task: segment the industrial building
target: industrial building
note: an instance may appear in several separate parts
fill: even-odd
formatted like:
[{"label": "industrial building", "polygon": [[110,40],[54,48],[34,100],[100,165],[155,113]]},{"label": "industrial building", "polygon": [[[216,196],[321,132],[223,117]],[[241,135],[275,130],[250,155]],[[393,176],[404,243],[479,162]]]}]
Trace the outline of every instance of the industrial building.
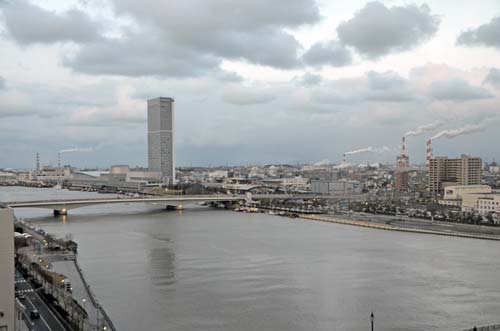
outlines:
[{"label": "industrial building", "polygon": [[148,167],[150,172],[160,172],[165,184],[175,184],[175,160],[174,137],[174,100],[171,98],[160,97],[153,99],[147,101],[148,109]]},{"label": "industrial building", "polygon": [[15,289],[14,280],[15,276],[14,261],[14,237],[13,214],[11,210],[0,203],[0,331],[11,331],[15,330]]},{"label": "industrial building", "polygon": [[157,187],[163,184],[162,178],[160,172],[153,172],[143,171],[139,169],[131,169],[126,165],[115,165],[111,167],[109,172],[100,173],[99,176],[95,176],[79,172],[75,172],[70,179],[66,181],[66,185],[73,189],[86,189],[90,188],[110,192],[117,192],[121,191],[126,192],[140,192],[149,187]]},{"label": "industrial building", "polygon": [[461,158],[450,159],[446,157],[434,157],[429,160],[429,192],[434,195],[442,195],[446,186],[467,185],[477,185],[481,184],[481,178],[482,162],[481,158],[462,155]]},{"label": "industrial building", "polygon": [[497,217],[500,216],[500,193],[491,192],[489,193],[475,193],[465,194],[462,199],[462,211],[467,212],[476,212],[481,215],[496,214]]},{"label": "industrial building", "polygon": [[488,194],[492,193],[492,188],[487,185],[459,185],[457,186],[449,186],[444,190],[444,194],[443,199],[439,199],[439,203],[443,205],[455,207],[462,207],[463,200],[466,195],[475,194]]},{"label": "industrial building", "polygon": [[316,194],[339,195],[352,195],[361,194],[361,185],[359,181],[345,180],[329,181],[331,180],[310,180],[312,193]]}]

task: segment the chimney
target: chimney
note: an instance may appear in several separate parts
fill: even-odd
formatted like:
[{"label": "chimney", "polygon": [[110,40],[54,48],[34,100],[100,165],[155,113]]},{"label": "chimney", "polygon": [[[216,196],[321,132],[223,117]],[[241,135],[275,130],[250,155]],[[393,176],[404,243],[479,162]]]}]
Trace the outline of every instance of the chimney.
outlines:
[{"label": "chimney", "polygon": [[432,145],[432,140],[430,139],[428,140],[427,141],[426,158],[426,166],[429,166],[430,164],[430,160],[431,160],[433,156]]}]

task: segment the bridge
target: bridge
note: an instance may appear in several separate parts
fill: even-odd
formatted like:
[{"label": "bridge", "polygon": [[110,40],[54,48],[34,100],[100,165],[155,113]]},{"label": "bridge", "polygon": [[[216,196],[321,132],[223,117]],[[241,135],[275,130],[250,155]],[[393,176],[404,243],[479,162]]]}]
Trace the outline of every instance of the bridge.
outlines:
[{"label": "bridge", "polygon": [[113,198],[71,199],[45,200],[12,202],[4,202],[4,204],[11,208],[35,208],[54,209],[54,215],[66,215],[68,210],[78,208],[95,205],[106,204],[121,204],[140,203],[161,204],[169,206],[180,207],[187,204],[204,203],[226,203],[237,202],[256,203],[256,200],[277,199],[289,200],[296,199],[313,199],[318,197],[310,195],[270,194],[258,194],[254,195],[248,193],[245,195],[184,195],[172,196],[150,197],[137,197],[127,198],[117,197]]},{"label": "bridge", "polygon": [[250,204],[255,204],[262,200],[310,200],[310,199],[335,201],[346,200],[355,201],[364,199],[363,195],[336,196],[328,195],[302,194],[254,194],[247,192],[246,194],[222,195],[224,194],[206,195],[178,195],[146,197],[119,197],[67,199],[7,202],[2,203],[11,208],[36,208],[53,209],[55,215],[67,215],[68,210],[94,205],[107,204],[122,204],[139,203],[160,204],[177,208],[182,207],[187,204],[208,203],[229,203],[244,202]]},{"label": "bridge", "polygon": [[123,204],[138,203],[161,204],[171,206],[181,206],[188,204],[207,202],[218,202],[222,203],[233,202],[246,201],[247,196],[217,195],[207,195],[201,196],[173,196],[151,197],[139,197],[125,198],[119,197],[109,198],[75,199],[42,200],[34,201],[6,202],[3,203],[11,208],[35,208],[54,209],[54,215],[66,215],[69,210],[88,206],[106,204]]}]

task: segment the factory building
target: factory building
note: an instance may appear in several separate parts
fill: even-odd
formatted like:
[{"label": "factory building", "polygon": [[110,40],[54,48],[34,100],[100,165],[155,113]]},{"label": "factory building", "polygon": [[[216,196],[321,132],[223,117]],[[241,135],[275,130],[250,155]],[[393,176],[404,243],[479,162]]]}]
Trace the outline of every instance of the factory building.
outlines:
[{"label": "factory building", "polygon": [[443,199],[439,199],[439,203],[443,205],[457,207],[462,207],[464,197],[467,195],[488,194],[492,193],[492,188],[487,185],[460,185],[456,186],[449,186],[445,188],[444,193]]},{"label": "factory building", "polygon": [[15,293],[14,276],[15,278],[14,261],[14,235],[13,214],[11,210],[0,203],[0,330],[5,331],[15,330]]},{"label": "factory building", "polygon": [[430,159],[429,164],[429,193],[436,195],[442,195],[446,186],[467,185],[481,185],[481,178],[482,162],[481,158],[462,155],[461,158],[451,159],[444,157],[435,157]]},{"label": "factory building", "polygon": [[160,97],[148,101],[148,167],[150,172],[159,172],[166,184],[175,184],[175,161],[174,138],[174,100],[171,98]]},{"label": "factory building", "polygon": [[310,180],[312,193],[316,194],[337,195],[352,195],[361,194],[361,185],[359,181],[341,180],[334,181],[326,180]]}]

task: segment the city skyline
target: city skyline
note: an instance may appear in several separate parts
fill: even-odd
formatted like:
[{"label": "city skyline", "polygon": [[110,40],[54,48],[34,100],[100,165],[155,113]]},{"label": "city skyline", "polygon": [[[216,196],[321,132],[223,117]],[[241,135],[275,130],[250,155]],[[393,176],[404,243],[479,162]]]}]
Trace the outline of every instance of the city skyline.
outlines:
[{"label": "city skyline", "polygon": [[[348,4],[309,0],[273,2],[272,6],[263,1],[242,1],[235,7],[223,1],[205,1],[194,14],[180,15],[193,4],[165,6],[148,0],[139,6],[133,1],[104,0],[72,1],[47,0],[42,3],[22,1],[0,3],[0,47],[4,56],[0,61],[0,138],[10,143],[0,146],[0,167],[33,168],[37,151],[43,164],[57,164],[57,152],[77,148],[85,151],[64,152],[62,163],[83,167],[106,166],[123,163],[147,166],[147,135],[146,100],[161,95],[173,96],[180,111],[176,115],[176,157],[178,166],[268,163],[314,163],[326,159],[339,164],[345,152],[370,148],[377,151],[351,156],[355,162],[379,162],[394,163],[402,135],[435,124],[433,128],[407,138],[408,152],[413,163],[425,163],[426,139],[437,136],[433,143],[434,155],[458,156],[463,153],[480,157],[487,162],[500,157],[493,141],[500,139],[499,125],[500,49],[500,6],[496,1],[465,2],[459,7],[452,1],[353,1]],[[54,29],[47,21],[67,28]],[[368,25],[372,34],[366,39]]]}]

